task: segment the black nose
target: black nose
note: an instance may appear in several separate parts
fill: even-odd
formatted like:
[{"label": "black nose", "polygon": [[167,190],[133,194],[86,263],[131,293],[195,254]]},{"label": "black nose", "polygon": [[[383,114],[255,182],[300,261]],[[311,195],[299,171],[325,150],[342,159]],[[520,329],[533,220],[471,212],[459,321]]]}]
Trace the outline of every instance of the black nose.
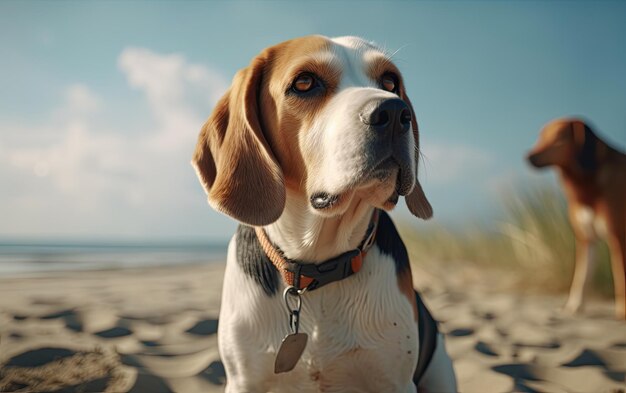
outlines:
[{"label": "black nose", "polygon": [[527,161],[533,166],[536,167],[540,167],[541,165],[541,163],[537,154],[529,153],[528,153],[526,157]]},{"label": "black nose", "polygon": [[398,98],[390,98],[392,99],[377,100],[369,102],[362,109],[359,114],[360,119],[363,123],[380,132],[389,132],[393,134],[403,133],[409,130],[411,123],[411,112],[405,102]]}]

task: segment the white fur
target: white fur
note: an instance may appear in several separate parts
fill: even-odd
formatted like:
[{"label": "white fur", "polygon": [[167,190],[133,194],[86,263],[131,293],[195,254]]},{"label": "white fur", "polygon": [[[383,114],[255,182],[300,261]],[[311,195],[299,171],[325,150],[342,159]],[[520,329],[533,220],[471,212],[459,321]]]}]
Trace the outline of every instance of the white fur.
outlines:
[{"label": "white fur", "polygon": [[594,267],[595,259],[595,246],[598,239],[606,237],[607,231],[606,223],[602,217],[595,214],[594,210],[590,207],[580,206],[574,212],[573,218],[579,231],[585,240],[577,242],[576,259],[573,278],[568,298],[564,308],[565,312],[572,314],[580,310],[583,306],[584,292]]},{"label": "white fur", "polygon": [[602,217],[596,214],[592,208],[588,207],[577,207],[574,218],[586,239],[592,241],[598,238],[605,238],[608,232],[606,223]]},{"label": "white fur", "polygon": [[595,214],[594,210],[588,207],[581,206],[576,208],[573,217],[581,234],[585,240],[577,243],[576,260],[572,282],[568,298],[564,308],[565,312],[571,314],[575,313],[583,307],[584,291],[594,267],[595,259],[595,245],[598,238],[603,238],[608,233],[606,223],[601,216]]},{"label": "white fur", "polygon": [[586,242],[581,244],[577,244],[576,259],[574,274],[571,285],[568,299],[564,308],[565,312],[572,314],[580,310],[583,304],[584,291],[589,279],[590,274],[593,270],[594,260],[594,244]]}]

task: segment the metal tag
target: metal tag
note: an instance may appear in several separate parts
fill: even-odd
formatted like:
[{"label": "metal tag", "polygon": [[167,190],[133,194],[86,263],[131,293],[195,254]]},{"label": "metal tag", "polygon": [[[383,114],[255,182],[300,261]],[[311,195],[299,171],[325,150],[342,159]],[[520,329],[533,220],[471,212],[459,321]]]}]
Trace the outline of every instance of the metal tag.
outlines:
[{"label": "metal tag", "polygon": [[285,337],[282,342],[276,357],[275,364],[275,374],[291,371],[294,368],[301,357],[308,340],[308,335],[305,333],[296,333],[294,334],[290,334]]}]

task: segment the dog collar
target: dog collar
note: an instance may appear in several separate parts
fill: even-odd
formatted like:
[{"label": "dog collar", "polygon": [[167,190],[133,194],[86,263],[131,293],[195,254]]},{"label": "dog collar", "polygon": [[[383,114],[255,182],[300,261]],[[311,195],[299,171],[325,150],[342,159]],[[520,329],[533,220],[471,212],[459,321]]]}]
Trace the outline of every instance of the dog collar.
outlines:
[{"label": "dog collar", "polygon": [[312,290],[333,282],[346,278],[360,271],[364,259],[368,251],[374,242],[378,225],[379,212],[375,208],[364,239],[358,247],[318,264],[306,263],[286,258],[281,250],[270,241],[262,227],[256,227],[255,231],[261,247],[269,259],[279,272],[287,285],[300,289]]}]

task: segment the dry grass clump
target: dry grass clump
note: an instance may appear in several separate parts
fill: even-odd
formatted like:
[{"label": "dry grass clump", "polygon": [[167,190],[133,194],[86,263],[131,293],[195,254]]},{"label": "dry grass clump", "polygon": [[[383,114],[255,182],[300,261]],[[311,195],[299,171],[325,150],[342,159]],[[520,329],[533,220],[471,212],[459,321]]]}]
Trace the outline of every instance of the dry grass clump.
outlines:
[{"label": "dry grass clump", "polygon": [[[568,219],[566,203],[560,191],[553,187],[544,187],[538,188],[526,187],[522,190],[511,190],[501,197],[502,217],[488,224],[477,224],[456,228],[429,224],[416,228],[402,227],[402,233],[413,261],[417,264],[447,263],[462,263],[472,267],[497,270],[503,275],[514,275],[516,284],[521,288],[551,292],[562,292],[568,290],[573,272],[575,255],[575,239]],[[612,295],[612,284],[608,252],[605,244],[598,244],[596,258],[596,270],[590,286],[594,292],[606,295]]]}]

